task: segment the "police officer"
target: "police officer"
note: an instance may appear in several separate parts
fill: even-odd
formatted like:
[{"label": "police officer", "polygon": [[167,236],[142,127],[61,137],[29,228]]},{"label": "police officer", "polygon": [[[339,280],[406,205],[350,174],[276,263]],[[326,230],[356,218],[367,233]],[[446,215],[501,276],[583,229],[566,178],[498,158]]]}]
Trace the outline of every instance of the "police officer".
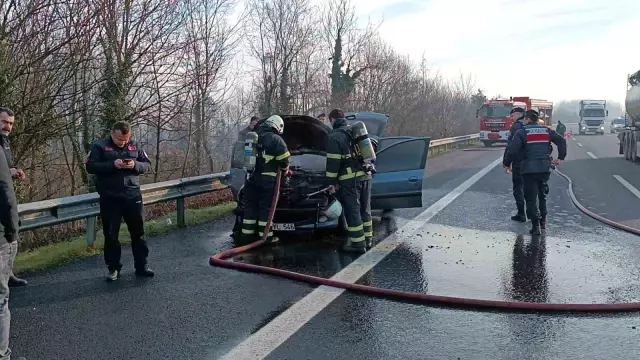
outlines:
[{"label": "police officer", "polygon": [[100,214],[102,221],[105,241],[104,246],[104,258],[109,271],[106,280],[113,281],[118,279],[122,266],[120,262],[121,256],[121,245],[118,239],[121,221],[123,218],[130,233],[136,276],[150,277],[155,274],[147,265],[148,248],[144,236],[144,229],[143,206],[139,175],[148,172],[151,167],[150,161],[146,153],[136,141],[131,139],[133,134],[130,124],[120,120],[113,125],[110,137],[96,142],[92,147],[87,158],[86,165],[88,173],[96,175],[96,187],[100,197]]},{"label": "police officer", "polygon": [[275,190],[277,171],[283,171],[286,176],[290,174],[289,166],[290,154],[286,144],[281,136],[284,130],[284,121],[279,115],[273,115],[259,125],[257,150],[258,154],[255,168],[243,190],[244,216],[242,223],[242,234],[245,241],[255,239],[256,232],[261,239],[267,231],[266,242],[273,243],[278,241],[271,229],[266,229],[268,219]]},{"label": "police officer", "polygon": [[[549,179],[552,164],[557,166],[565,159],[567,152],[566,140],[554,131],[544,126],[537,124],[539,114],[534,110],[528,110],[525,114],[525,125],[523,129],[517,131],[508,147],[503,164],[507,168],[513,159],[519,156],[522,160],[520,168],[524,183],[524,194],[526,202],[527,214],[532,223],[531,235],[539,235],[546,227],[546,218],[547,214],[546,197],[549,191],[547,183]],[[558,159],[552,161],[550,150],[551,141],[558,147]]]},{"label": "police officer", "polygon": [[348,238],[342,249],[351,252],[362,253],[366,252],[366,248],[371,246],[373,234],[370,202],[371,192],[371,172],[360,162],[356,159],[348,124],[341,109],[333,109],[329,114],[329,120],[333,128],[328,137],[326,170],[326,174],[329,184],[337,188],[338,196],[343,206],[344,214],[348,229]]},{"label": "police officer", "polygon": [[523,118],[525,110],[521,107],[515,107],[510,111],[511,117],[514,122],[510,129],[507,141],[507,149],[505,149],[505,153],[503,159],[503,163],[505,163],[507,168],[511,173],[512,177],[513,195],[515,199],[517,210],[517,214],[511,217],[512,220],[520,222],[526,222],[525,209],[525,203],[523,185],[523,180],[520,171],[521,158],[516,157],[514,158],[509,158],[510,162],[506,162],[507,158],[507,150],[516,132],[524,127]]},{"label": "police officer", "polygon": [[[11,178],[15,180],[25,180],[26,178],[24,171],[14,166],[14,160],[10,143],[8,137],[12,131],[15,122],[14,113],[11,109],[4,107],[0,107],[0,145],[2,147],[6,160],[8,164]],[[9,286],[13,287],[25,286],[29,283],[26,280],[16,277],[12,270],[9,280]],[[17,253],[17,243],[15,243],[15,251],[12,252],[12,256],[10,264],[10,268],[13,269],[13,267]]]}]

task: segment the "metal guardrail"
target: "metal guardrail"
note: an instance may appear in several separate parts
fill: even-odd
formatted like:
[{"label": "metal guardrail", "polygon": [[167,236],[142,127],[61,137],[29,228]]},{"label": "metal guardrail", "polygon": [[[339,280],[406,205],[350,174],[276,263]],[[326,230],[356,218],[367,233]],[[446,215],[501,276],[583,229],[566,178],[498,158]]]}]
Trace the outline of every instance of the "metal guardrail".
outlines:
[{"label": "metal guardrail", "polygon": [[[20,231],[33,230],[83,219],[87,219],[87,227],[86,238],[88,246],[94,246],[97,233],[97,217],[100,213],[99,196],[96,192],[80,195],[22,204],[18,205],[18,210],[20,218]],[[185,227],[185,212],[184,199],[191,196],[222,190],[228,188],[227,179],[228,172],[224,172],[143,185],[141,188],[144,205],[176,200],[177,222],[179,227]],[[442,152],[461,145],[477,142],[479,138],[479,134],[473,134],[451,138],[432,140],[430,144],[429,155]]]}]

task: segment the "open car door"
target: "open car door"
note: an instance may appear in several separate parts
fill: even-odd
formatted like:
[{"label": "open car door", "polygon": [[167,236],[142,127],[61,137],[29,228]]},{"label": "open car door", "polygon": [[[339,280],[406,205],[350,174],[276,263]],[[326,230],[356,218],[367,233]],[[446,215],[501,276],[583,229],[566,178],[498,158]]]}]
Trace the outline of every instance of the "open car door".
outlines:
[{"label": "open car door", "polygon": [[422,207],[422,189],[430,141],[430,137],[387,137],[379,139],[377,158],[375,164],[377,171],[372,180],[372,209],[380,209],[389,210],[393,209]]}]

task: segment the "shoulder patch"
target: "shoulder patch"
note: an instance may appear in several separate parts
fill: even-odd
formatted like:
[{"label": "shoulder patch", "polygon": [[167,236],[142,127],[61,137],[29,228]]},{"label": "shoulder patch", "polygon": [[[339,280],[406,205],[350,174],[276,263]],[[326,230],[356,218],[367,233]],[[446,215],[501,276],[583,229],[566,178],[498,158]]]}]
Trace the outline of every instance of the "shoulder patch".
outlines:
[{"label": "shoulder patch", "polygon": [[549,131],[546,127],[535,127],[529,128],[525,127],[526,137],[526,143],[548,143],[551,141],[551,137]]}]

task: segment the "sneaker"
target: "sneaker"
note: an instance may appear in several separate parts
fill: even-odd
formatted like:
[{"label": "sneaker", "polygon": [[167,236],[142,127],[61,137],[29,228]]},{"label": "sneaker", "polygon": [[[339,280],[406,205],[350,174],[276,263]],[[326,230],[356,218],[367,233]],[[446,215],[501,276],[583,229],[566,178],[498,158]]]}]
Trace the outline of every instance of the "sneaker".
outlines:
[{"label": "sneaker", "polygon": [[112,270],[114,271],[110,271],[106,277],[106,280],[109,281],[116,281],[119,277],[119,270]]},{"label": "sneaker", "polygon": [[154,271],[149,268],[149,267],[146,266],[140,269],[136,269],[135,273],[137,276],[146,277],[152,277],[155,275]]}]

